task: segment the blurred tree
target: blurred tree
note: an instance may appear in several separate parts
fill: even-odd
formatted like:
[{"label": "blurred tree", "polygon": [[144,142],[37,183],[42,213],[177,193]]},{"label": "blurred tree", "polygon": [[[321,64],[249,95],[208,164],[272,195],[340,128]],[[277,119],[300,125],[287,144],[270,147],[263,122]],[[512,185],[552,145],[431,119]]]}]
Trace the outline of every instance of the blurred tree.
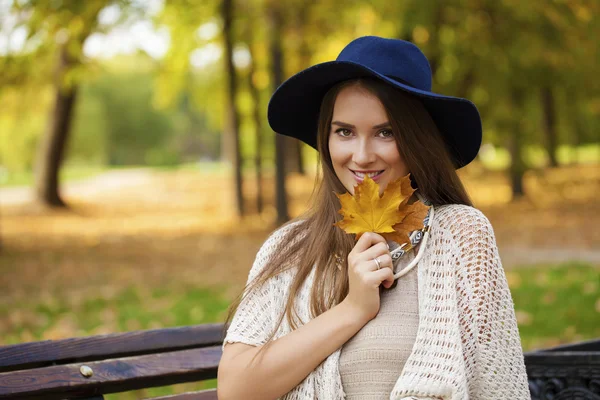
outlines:
[{"label": "blurred tree", "polygon": [[[78,129],[74,131],[79,143],[74,143],[80,157],[85,154],[80,147],[88,147],[91,141],[97,143],[96,148],[87,150],[90,152],[95,151],[105,163],[111,166],[134,165],[161,165],[178,163],[179,157],[175,151],[175,136],[178,132],[174,126],[174,113],[156,109],[152,103],[154,93],[153,80],[153,71],[143,68],[145,56],[135,57],[138,71],[114,72],[106,73],[98,79],[85,84],[82,92],[87,95],[79,105],[83,106],[95,101],[98,105],[99,119],[104,126],[100,135],[88,131],[95,127],[85,127],[84,115],[77,115],[75,120]],[[185,103],[179,107],[185,107]]]},{"label": "blurred tree", "polygon": [[259,52],[257,51],[258,41],[259,25],[256,23],[259,19],[259,5],[252,1],[246,1],[243,5],[243,13],[246,17],[244,25],[244,39],[246,40],[249,54],[249,62],[247,74],[247,85],[252,101],[252,116],[255,139],[255,145],[254,162],[257,193],[256,198],[256,209],[259,214],[262,213],[264,207],[263,188],[262,182],[263,176],[262,166],[263,156],[262,114],[261,111],[261,89],[258,82],[260,78],[259,72],[258,57]]},{"label": "blurred tree", "polygon": [[[270,49],[271,57],[271,72],[273,89],[283,84],[283,50],[282,46],[283,20],[282,12],[280,8],[283,4],[275,2],[271,2],[267,11],[269,19],[271,31],[271,45]],[[289,220],[287,204],[287,195],[285,177],[286,175],[285,160],[286,140],[283,135],[277,134],[275,138],[276,196],[277,225],[280,225]]]},{"label": "blurred tree", "polygon": [[54,75],[55,95],[54,105],[46,131],[38,148],[38,154],[35,167],[35,191],[38,201],[51,206],[66,206],[58,193],[58,175],[71,125],[71,120],[79,86],[70,75],[75,67],[81,63],[83,43],[95,28],[99,11],[108,3],[96,1],[85,6],[80,2],[67,2],[62,4],[47,2],[34,2],[14,3],[20,12],[31,12],[28,26],[30,33],[30,37],[44,32],[49,36],[46,40],[53,41],[57,48],[58,58]]},{"label": "blurred tree", "polygon": [[[239,88],[238,76],[234,53],[236,41],[235,7],[232,0],[198,2],[189,0],[174,0],[167,3],[156,21],[167,26],[171,36],[171,46],[163,62],[161,74],[158,80],[158,103],[165,107],[172,105],[184,91],[191,90],[195,106],[203,109],[210,120],[209,124],[223,132],[221,136],[221,158],[232,166],[234,190],[237,211],[239,216],[244,215],[242,161],[240,143],[240,117],[237,104]],[[223,64],[219,66],[208,60],[210,52],[220,54]],[[214,26],[222,35],[209,34]]]},{"label": "blurred tree", "polygon": [[65,204],[58,193],[58,173],[61,166],[69,132],[71,127],[71,120],[79,86],[73,83],[65,84],[64,80],[68,70],[76,64],[75,57],[71,54],[70,47],[82,47],[85,37],[80,36],[62,44],[56,69],[56,89],[55,104],[42,141],[38,148],[38,154],[35,167],[35,193],[38,201],[51,206],[60,206],[64,208]]},{"label": "blurred tree", "polygon": [[243,183],[242,178],[242,164],[240,148],[239,121],[239,114],[236,106],[237,82],[237,75],[234,64],[233,55],[234,37],[233,18],[234,0],[222,0],[221,7],[221,15],[223,22],[224,60],[227,73],[227,97],[228,103],[226,111],[226,121],[224,135],[224,147],[228,157],[227,157],[232,163],[235,176],[235,188],[237,211],[240,217],[245,214],[244,207],[244,201],[242,187]]},{"label": "blurred tree", "polygon": [[64,207],[65,203],[59,195],[59,170],[62,163],[66,145],[68,140],[75,103],[78,95],[79,83],[82,79],[83,47],[85,41],[98,27],[98,16],[101,10],[110,4],[129,5],[126,1],[93,0],[84,2],[73,0],[57,2],[47,0],[43,1],[21,1],[13,3],[13,13],[22,16],[28,33],[28,42],[35,47],[47,48],[56,54],[55,69],[53,79],[55,93],[54,102],[47,127],[38,148],[38,153],[35,165],[35,193],[38,201],[49,206]]},{"label": "blurred tree", "polygon": [[523,121],[524,115],[518,111],[524,108],[525,96],[525,90],[514,85],[511,90],[513,114],[512,123],[510,126],[509,149],[511,157],[510,174],[510,179],[513,196],[514,199],[524,196],[523,181],[523,177],[526,167],[523,158],[523,153],[524,131],[525,121]]},{"label": "blurred tree", "polygon": [[543,112],[543,128],[545,132],[547,146],[547,150],[549,158],[549,163],[551,167],[558,167],[557,154],[558,139],[556,129],[556,119],[555,102],[554,89],[549,85],[541,88],[540,94]]}]

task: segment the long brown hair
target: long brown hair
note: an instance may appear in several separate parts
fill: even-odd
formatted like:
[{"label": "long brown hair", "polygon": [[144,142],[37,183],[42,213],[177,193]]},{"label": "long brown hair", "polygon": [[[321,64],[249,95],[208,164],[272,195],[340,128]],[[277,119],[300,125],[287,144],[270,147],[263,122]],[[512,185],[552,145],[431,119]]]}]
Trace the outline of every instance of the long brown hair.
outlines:
[{"label": "long brown hair", "polygon": [[[320,168],[317,172],[315,184],[309,207],[305,213],[286,224],[298,223],[289,228],[287,236],[293,240],[281,240],[257,276],[231,304],[226,320],[226,327],[247,294],[259,288],[272,277],[293,267],[296,271],[292,281],[286,306],[264,347],[270,343],[285,316],[293,331],[304,323],[295,312],[295,297],[312,270],[316,268],[311,294],[310,309],[311,317],[315,318],[343,300],[348,293],[347,256],[355,244],[354,235],[347,234],[340,229],[332,225],[342,217],[337,212],[341,206],[335,193],[341,194],[347,191],[334,172],[328,145],[331,121],[336,97],[343,88],[354,85],[377,97],[386,109],[399,152],[410,172],[413,184],[423,196],[437,206],[448,204],[473,205],[456,172],[443,138],[424,106],[418,99],[379,80],[366,78],[341,82],[328,90],[322,101],[318,124],[317,144]],[[342,269],[337,269],[335,254],[341,255]]]}]

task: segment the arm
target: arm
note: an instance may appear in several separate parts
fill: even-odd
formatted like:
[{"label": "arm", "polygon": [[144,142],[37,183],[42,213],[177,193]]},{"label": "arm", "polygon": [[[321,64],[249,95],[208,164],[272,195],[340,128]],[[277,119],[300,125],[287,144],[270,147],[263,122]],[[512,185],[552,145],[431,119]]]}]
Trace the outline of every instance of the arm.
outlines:
[{"label": "arm", "polygon": [[287,393],[300,383],[331,354],[340,347],[362,328],[365,322],[355,319],[356,312],[349,303],[342,302],[294,331],[276,340],[257,357],[255,363],[250,364],[259,347],[236,343],[237,344],[225,346],[218,373],[218,396],[220,400],[239,399],[275,399]]},{"label": "arm", "polygon": [[457,284],[461,331],[465,361],[469,372],[469,393],[472,398],[509,399],[530,399],[522,348],[512,298],[498,252],[493,230],[487,218],[476,209],[464,216],[455,233],[460,251],[461,264],[458,271]]},{"label": "arm", "polygon": [[[223,353],[218,370],[218,396],[220,400],[235,399],[274,399],[290,391],[318,367],[320,363],[352,337],[366,322],[362,322],[349,302],[344,301],[292,332],[273,341],[252,361],[254,357],[265,344],[271,333],[276,329],[279,317],[283,311],[284,304],[277,296],[278,288],[272,286],[279,283],[270,278],[263,286],[248,294],[240,304],[228,329],[223,346]],[[266,241],[258,252],[247,281],[252,281],[263,269],[276,249],[279,242],[286,239],[285,227],[276,231]]]}]

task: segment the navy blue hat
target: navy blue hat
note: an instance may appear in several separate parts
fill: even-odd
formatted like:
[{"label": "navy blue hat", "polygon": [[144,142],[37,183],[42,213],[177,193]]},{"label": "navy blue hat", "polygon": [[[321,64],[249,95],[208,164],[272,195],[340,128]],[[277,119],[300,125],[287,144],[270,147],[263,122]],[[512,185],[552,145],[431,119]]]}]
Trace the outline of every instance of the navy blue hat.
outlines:
[{"label": "navy blue hat", "polygon": [[321,103],[326,92],[334,85],[342,81],[364,77],[371,77],[379,79],[420,99],[444,137],[456,169],[465,166],[475,158],[481,145],[482,137],[481,121],[476,105],[465,99],[441,95],[431,92],[432,78],[430,66],[428,60],[418,47],[409,42],[397,39],[389,39],[372,36],[366,36],[355,39],[344,48],[335,61],[321,63],[308,68],[287,79],[274,93],[268,105],[268,120],[271,127],[275,132],[301,140],[316,149],[318,120]]}]

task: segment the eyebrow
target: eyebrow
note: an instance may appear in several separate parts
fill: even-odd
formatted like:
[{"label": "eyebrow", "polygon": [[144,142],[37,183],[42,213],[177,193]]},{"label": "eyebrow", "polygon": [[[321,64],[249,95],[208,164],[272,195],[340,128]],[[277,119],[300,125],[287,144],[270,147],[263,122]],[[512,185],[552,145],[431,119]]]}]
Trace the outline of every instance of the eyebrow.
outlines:
[{"label": "eyebrow", "polygon": [[[335,125],[336,125],[347,128],[356,128],[354,125],[346,123],[339,121],[334,121],[330,124]],[[386,122],[373,126],[373,129],[377,129],[385,127],[391,127],[391,124],[387,120]]]}]

